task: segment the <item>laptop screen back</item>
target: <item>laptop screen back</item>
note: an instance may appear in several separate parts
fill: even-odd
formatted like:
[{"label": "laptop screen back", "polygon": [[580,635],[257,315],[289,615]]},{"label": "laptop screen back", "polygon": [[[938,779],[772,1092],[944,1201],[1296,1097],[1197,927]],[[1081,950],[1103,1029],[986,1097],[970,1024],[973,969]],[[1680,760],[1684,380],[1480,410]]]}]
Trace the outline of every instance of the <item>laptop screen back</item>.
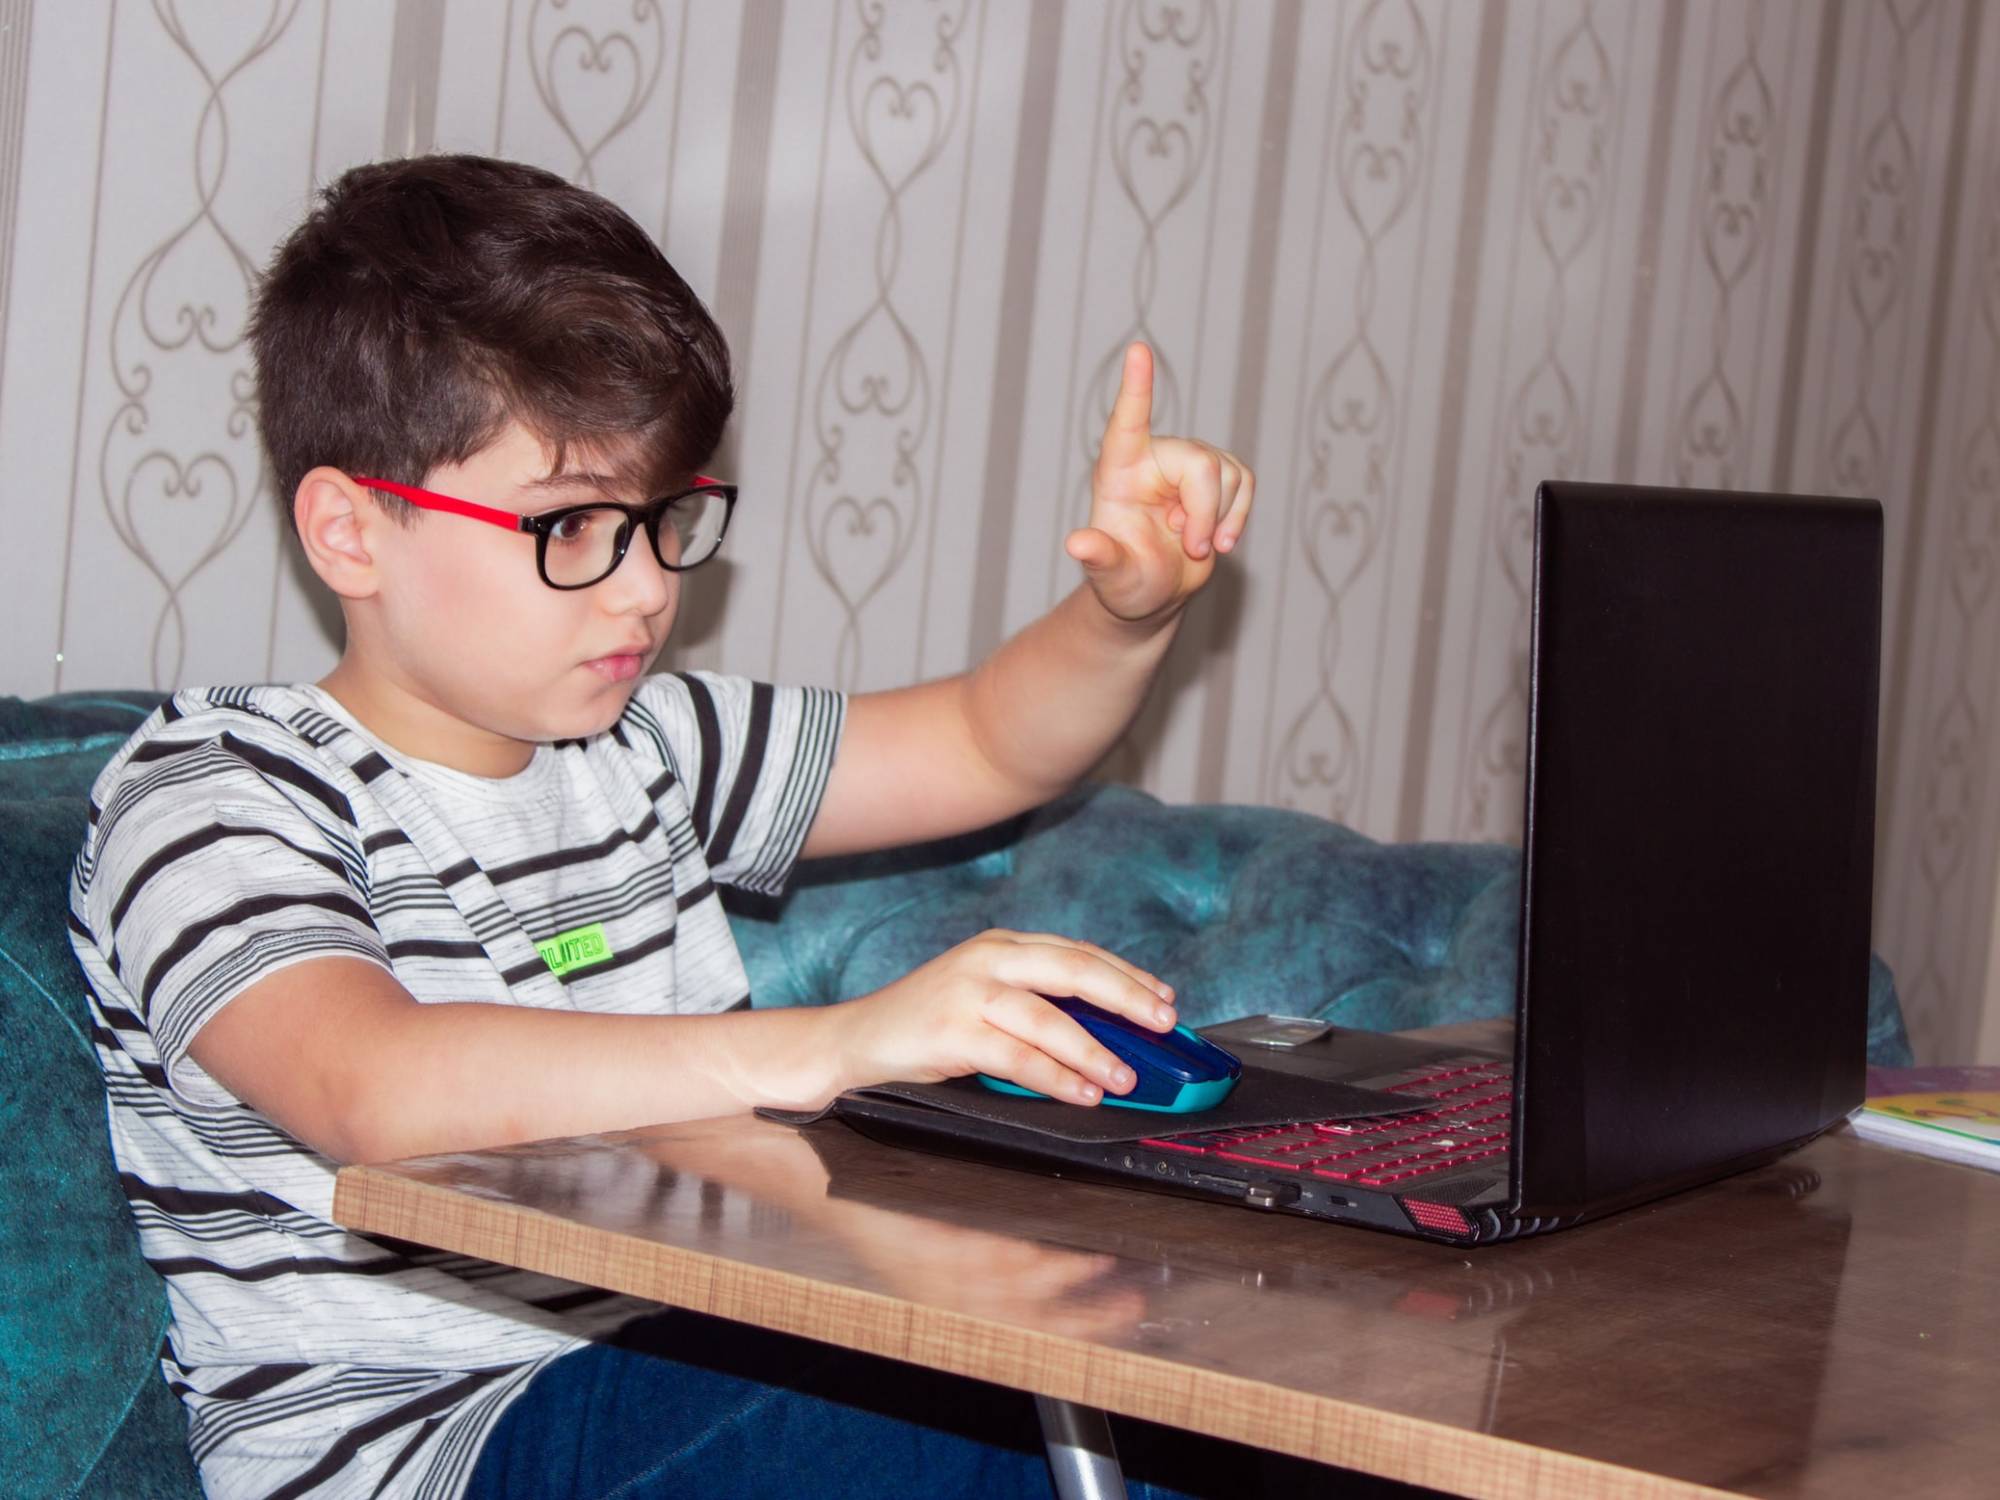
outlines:
[{"label": "laptop screen back", "polygon": [[1549,483],[1538,492],[1514,1188],[1522,1213],[1562,1215],[1713,1174],[1715,1167],[1813,1135],[1862,1099],[1872,892],[1882,520],[1875,502]]}]

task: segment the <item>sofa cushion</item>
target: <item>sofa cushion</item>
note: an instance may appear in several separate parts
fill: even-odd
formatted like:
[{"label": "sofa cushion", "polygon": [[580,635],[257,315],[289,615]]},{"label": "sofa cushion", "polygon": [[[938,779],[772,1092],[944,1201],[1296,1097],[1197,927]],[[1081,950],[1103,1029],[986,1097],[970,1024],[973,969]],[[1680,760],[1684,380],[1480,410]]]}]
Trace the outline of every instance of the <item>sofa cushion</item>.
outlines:
[{"label": "sofa cushion", "polygon": [[[867,993],[989,926],[1083,934],[1171,979],[1196,1024],[1262,1010],[1318,1013],[1349,1025],[1379,1029],[1506,1015],[1512,1007],[1519,854],[1500,845],[1383,845],[1314,817],[1258,807],[1169,807],[1127,788],[1096,786],[991,831],[917,848],[805,866],[784,904],[736,900],[731,915],[759,1005],[817,1002]],[[0,1060],[0,1216],[0,1495],[198,1496],[179,1406],[157,1372],[167,1313],[162,1284],[142,1259],[111,1158],[89,1014],[66,934],[68,872],[85,827],[87,790],[105,760],[160,699],[157,694],[78,694],[32,703],[0,697]],[[1871,971],[1869,1056],[1880,1064],[1910,1059],[1887,970],[1876,960]]]},{"label": "sofa cushion", "polygon": [[0,1211],[5,1221],[0,1282],[0,1494],[195,1497],[199,1492],[186,1450],[185,1418],[159,1374],[158,1359],[168,1318],[163,1286],[143,1259],[110,1154],[101,1074],[89,1038],[91,1021],[66,933],[68,873],[85,827],[87,789],[103,763],[144,717],[158,696],[90,694],[31,704],[0,697],[0,1059]]},{"label": "sofa cushion", "polygon": [[[733,922],[757,1006],[812,1003],[867,994],[983,929],[1051,931],[1090,939],[1174,984],[1183,1019],[1194,1026],[1263,1011],[1313,1015],[1363,1030],[1390,1030],[1512,1015],[1520,900],[1518,850],[1498,844],[1380,843],[1312,815],[1250,806],[1169,806],[1130,788],[1086,786],[1036,813],[979,834],[911,849],[803,864],[783,906],[730,896]],[[1873,1063],[1910,1057],[1891,975],[1879,959],[1871,958],[1867,1051]]]}]

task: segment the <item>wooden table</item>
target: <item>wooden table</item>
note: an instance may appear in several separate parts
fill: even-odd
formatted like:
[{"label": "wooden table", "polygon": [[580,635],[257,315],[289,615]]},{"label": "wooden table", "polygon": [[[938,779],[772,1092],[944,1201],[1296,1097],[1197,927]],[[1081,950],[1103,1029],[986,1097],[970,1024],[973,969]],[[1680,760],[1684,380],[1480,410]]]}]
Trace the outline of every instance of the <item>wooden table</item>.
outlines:
[{"label": "wooden table", "polygon": [[1768,1496],[1964,1496],[2000,1493],[2000,1176],[1892,1152],[1837,1131],[1772,1167],[1554,1236],[1468,1251],[1221,1205],[1018,1173],[879,1145],[829,1121],[804,1130],[740,1117],[341,1171],[334,1212],[341,1223],[1085,1404],[1470,1496],[1680,1496],[1721,1490]]}]

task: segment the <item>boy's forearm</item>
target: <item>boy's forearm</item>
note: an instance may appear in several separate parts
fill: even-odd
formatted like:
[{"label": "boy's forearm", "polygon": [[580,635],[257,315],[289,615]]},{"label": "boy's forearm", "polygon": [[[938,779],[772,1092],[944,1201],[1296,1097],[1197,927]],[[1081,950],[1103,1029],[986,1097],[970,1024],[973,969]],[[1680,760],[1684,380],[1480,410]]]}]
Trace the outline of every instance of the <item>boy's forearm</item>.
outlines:
[{"label": "boy's forearm", "polygon": [[746,1111],[757,1106],[816,1108],[843,1087],[823,1008],[802,1008],[674,1017],[602,1015],[478,1003],[413,1006],[387,1023],[394,1033],[364,1051],[375,1060],[336,1108],[343,1139],[318,1144],[341,1160],[379,1160],[622,1129]]},{"label": "boy's forearm", "polygon": [[1052,799],[1087,774],[1114,746],[1135,717],[1180,625],[1179,608],[1149,621],[1127,622],[1109,613],[1089,586],[1082,584],[1053,609],[1006,642],[970,673],[965,682],[968,728],[981,753],[999,774],[1028,792],[1030,804]]}]

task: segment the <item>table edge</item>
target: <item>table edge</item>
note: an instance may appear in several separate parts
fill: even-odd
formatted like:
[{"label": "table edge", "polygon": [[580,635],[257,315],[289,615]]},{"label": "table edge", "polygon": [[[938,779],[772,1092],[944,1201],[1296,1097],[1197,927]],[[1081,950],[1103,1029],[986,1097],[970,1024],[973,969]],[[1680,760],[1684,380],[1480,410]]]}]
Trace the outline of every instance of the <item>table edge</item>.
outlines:
[{"label": "table edge", "polygon": [[[483,1199],[401,1174],[392,1166],[351,1165],[336,1174],[332,1219],[352,1231],[383,1234],[719,1317],[1383,1477],[1487,1500],[1588,1500],[1610,1495],[1642,1500],[1693,1500],[1732,1492],[1444,1423],[1199,1368],[1141,1351],[1119,1349],[1026,1328],[569,1221],[519,1204]],[[414,1225],[415,1203],[448,1206],[462,1232],[440,1238],[432,1224]],[[613,1264],[612,1245],[628,1250],[635,1273]]]}]

